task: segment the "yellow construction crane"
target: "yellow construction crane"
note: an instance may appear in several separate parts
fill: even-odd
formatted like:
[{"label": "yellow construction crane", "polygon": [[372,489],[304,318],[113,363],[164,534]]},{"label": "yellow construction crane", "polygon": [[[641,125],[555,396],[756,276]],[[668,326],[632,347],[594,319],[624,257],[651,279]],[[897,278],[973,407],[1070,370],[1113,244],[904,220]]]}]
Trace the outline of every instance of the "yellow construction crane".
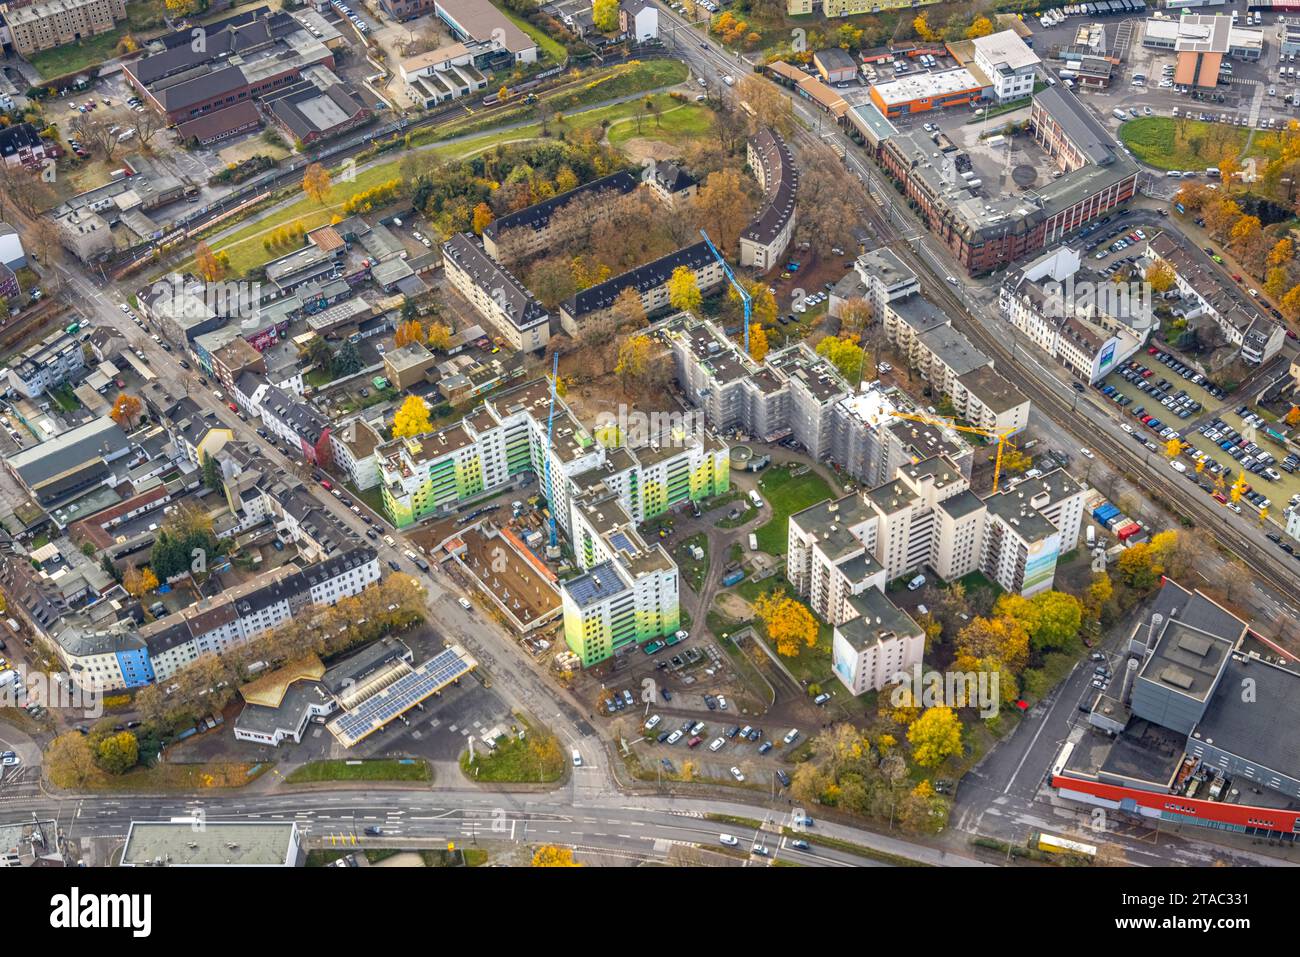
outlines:
[{"label": "yellow construction crane", "polygon": [[970,433],[997,440],[997,448],[992,490],[995,494],[999,488],[1001,465],[1004,449],[1007,444],[1012,432],[1000,434],[968,426],[959,425],[944,419],[931,418],[926,416],[897,412],[895,416],[905,420],[947,428],[962,432]]}]

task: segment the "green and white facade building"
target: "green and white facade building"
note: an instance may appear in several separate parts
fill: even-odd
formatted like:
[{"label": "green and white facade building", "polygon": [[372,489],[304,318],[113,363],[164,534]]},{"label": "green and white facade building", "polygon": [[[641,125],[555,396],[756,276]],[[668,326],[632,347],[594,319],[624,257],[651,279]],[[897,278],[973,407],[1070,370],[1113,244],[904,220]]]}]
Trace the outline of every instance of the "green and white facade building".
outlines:
[{"label": "green and white facade building", "polygon": [[[647,545],[635,527],[680,505],[720,495],[729,488],[729,448],[706,432],[672,432],[637,448],[607,446],[587,431],[562,401],[557,399],[552,433],[548,443],[549,381],[537,380],[491,397],[457,424],[433,432],[380,445],[374,452],[386,514],[399,529],[505,487],[524,473],[533,473],[558,525],[572,545],[575,563],[583,574],[561,583],[566,643],[587,667],[625,647],[673,632],[679,627],[678,569],[659,545]],[[547,458],[552,486],[547,487]]]},{"label": "green and white facade building", "polygon": [[623,506],[622,495],[604,486],[595,486],[574,502],[572,509],[572,536],[575,558],[584,573],[561,583],[565,639],[570,650],[580,658],[584,667],[598,663],[625,648],[674,632],[679,626],[679,574],[676,565],[660,544],[648,545],[636,530],[636,523]]},{"label": "green and white facade building", "polygon": [[[485,400],[480,407],[457,424],[419,436],[392,441],[375,449],[385,511],[395,525],[402,528],[430,515],[444,513],[471,499],[497,490],[525,472],[534,473],[560,527],[569,534],[571,501],[574,494],[600,481],[619,494],[629,515],[637,522],[648,520],[683,502],[701,500],[724,492],[729,486],[729,449],[708,435],[674,436],[664,445],[655,443],[634,450],[604,447],[578,421],[562,400],[557,400],[553,433],[548,445],[549,382],[539,379]],[[553,489],[546,488],[548,458]]]}]

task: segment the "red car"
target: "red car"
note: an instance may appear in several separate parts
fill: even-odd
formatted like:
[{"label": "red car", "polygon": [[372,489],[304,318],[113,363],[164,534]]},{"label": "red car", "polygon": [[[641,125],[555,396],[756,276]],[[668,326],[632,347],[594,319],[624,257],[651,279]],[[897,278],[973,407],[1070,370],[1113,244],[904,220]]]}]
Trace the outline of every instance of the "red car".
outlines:
[{"label": "red car", "polygon": [[1232,274],[1231,277],[1233,280],[1239,283],[1243,282],[1242,276],[1238,274]]},{"label": "red car", "polygon": [[702,736],[694,736],[689,740],[688,745],[689,748],[694,748],[698,746],[702,741]]},{"label": "red car", "polygon": [[330,482],[326,480],[321,480],[320,485],[327,491],[331,490],[332,486]]},{"label": "red car", "polygon": [[239,411],[238,407],[235,403],[231,402],[227,404],[229,409],[233,412],[237,412]]},{"label": "red car", "polygon": [[1148,348],[1148,354],[1152,355],[1156,355],[1158,351],[1157,347],[1152,346]]}]

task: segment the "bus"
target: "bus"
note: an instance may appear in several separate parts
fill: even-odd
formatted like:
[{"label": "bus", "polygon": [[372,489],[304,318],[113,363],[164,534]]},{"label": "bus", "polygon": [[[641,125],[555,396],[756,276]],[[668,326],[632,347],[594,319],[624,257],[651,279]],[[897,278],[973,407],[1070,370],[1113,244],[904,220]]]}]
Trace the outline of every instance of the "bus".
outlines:
[{"label": "bus", "polygon": [[1097,850],[1095,846],[1041,832],[1039,832],[1037,839],[1037,848],[1041,851],[1058,854],[1074,854],[1091,858],[1096,856]]},{"label": "bus", "polygon": [[1050,778],[1054,778],[1062,773],[1068,763],[1074,748],[1074,742],[1067,742],[1062,748],[1052,766]]}]

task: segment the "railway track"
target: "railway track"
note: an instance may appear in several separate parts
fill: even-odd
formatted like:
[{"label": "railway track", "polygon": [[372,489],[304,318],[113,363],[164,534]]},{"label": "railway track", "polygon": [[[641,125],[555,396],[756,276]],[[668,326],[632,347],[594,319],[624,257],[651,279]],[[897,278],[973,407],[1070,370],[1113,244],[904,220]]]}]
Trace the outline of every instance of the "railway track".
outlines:
[{"label": "railway track", "polygon": [[[1148,449],[1140,450],[1120,432],[1090,431],[1086,444],[1125,476],[1141,478],[1141,484],[1181,510],[1189,520],[1209,533],[1220,546],[1245,564],[1252,572],[1282,595],[1294,595],[1299,571],[1278,558],[1271,543],[1260,534],[1260,541],[1249,542],[1243,533],[1224,522],[1221,506],[1213,505],[1197,484],[1191,493],[1188,481],[1181,474],[1150,467]],[[881,238],[882,242],[918,275],[932,280],[924,285],[927,297],[954,319],[954,325],[1005,370],[1015,369],[1021,374],[1017,384],[1040,410],[1074,436],[1074,426],[1089,425],[1055,389],[1026,372],[1003,342],[989,332],[911,244],[899,236],[887,217],[875,203],[864,206],[866,217]],[[796,138],[805,145],[828,150],[830,145],[802,127]],[[1090,392],[1081,401],[1092,402]]]}]

